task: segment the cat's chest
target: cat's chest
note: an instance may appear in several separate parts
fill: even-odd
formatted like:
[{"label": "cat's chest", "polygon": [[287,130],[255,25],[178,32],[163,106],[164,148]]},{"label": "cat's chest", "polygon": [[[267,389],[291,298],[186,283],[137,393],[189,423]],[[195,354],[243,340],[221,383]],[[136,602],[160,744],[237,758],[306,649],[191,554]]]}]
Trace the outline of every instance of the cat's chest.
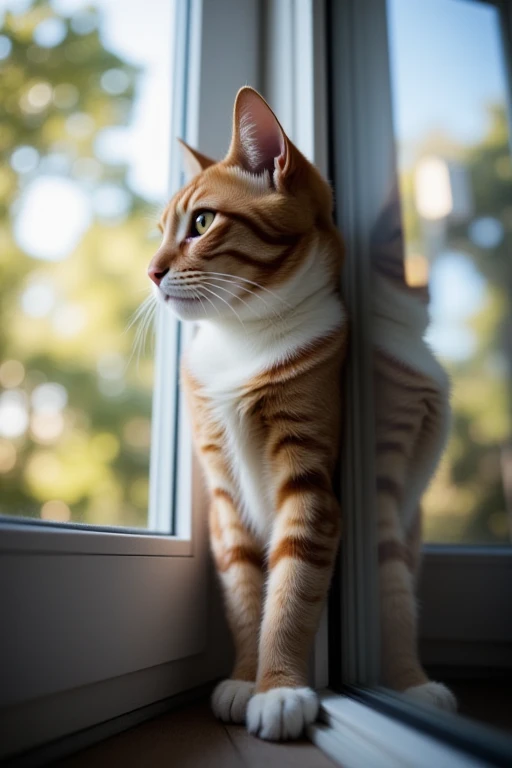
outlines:
[{"label": "cat's chest", "polygon": [[222,403],[235,405],[250,384],[251,379],[261,371],[272,365],[275,355],[269,345],[257,344],[244,337],[243,332],[238,334],[227,334],[216,328],[205,327],[200,329],[194,339],[187,353],[188,364],[192,374],[210,400],[221,407]]},{"label": "cat's chest", "polygon": [[252,378],[271,363],[271,354],[249,345],[231,339],[227,340],[214,334],[204,333],[202,337],[198,334],[188,351],[187,360],[189,369],[207,400],[209,413],[217,425],[221,427],[224,435],[224,451],[241,505],[241,512],[247,523],[264,541],[267,537],[271,519],[272,501],[269,494],[268,470],[265,460],[265,438],[264,431],[256,416],[246,406],[251,390],[250,383]]}]

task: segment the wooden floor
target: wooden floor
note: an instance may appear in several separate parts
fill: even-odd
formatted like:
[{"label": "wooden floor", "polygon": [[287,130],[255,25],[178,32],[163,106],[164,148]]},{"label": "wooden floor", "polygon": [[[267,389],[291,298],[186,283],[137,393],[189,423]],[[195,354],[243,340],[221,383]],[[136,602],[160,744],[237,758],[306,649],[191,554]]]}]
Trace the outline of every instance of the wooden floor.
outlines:
[{"label": "wooden floor", "polygon": [[55,764],[59,768],[112,768],[117,765],[126,768],[175,768],[279,768],[334,768],[335,764],[308,741],[288,744],[276,744],[265,742],[249,735],[242,726],[225,726],[214,718],[207,703],[203,703],[165,714],[80,752]]},{"label": "wooden floor", "polygon": [[[267,743],[251,736],[241,726],[225,726],[214,718],[207,702],[167,713],[82,751],[55,764],[59,768],[112,768],[118,766],[125,768],[175,768],[308,768],[334,768],[335,764],[309,742],[282,744]],[[449,682],[459,701],[460,713],[483,723],[505,730],[512,730],[512,705],[510,684],[500,686],[498,681],[469,681]]]}]

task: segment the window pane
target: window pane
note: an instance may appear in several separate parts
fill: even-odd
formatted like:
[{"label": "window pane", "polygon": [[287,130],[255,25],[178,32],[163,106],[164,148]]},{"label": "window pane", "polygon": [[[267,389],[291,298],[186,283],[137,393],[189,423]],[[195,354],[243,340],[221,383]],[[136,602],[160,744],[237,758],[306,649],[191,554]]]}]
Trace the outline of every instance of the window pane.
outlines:
[{"label": "window pane", "polygon": [[0,173],[0,453],[0,514],[97,525],[146,527],[148,510],[148,474],[152,385],[151,338],[136,348],[137,334],[149,328],[149,314],[129,326],[134,313],[149,292],[145,270],[156,244],[150,239],[157,222],[156,206],[164,200],[167,189],[171,68],[171,4],[152,0],[95,0],[40,0],[36,2],[11,0],[0,5],[1,102],[5,110],[0,136],[3,161]]},{"label": "window pane", "polygon": [[405,238],[405,272],[409,283],[422,284],[428,274],[431,321],[427,338],[452,379],[453,425],[448,445],[436,476],[423,500],[426,541],[468,544],[501,544],[510,542],[512,533],[512,452],[511,429],[512,299],[512,167],[510,151],[510,128],[507,118],[508,95],[497,7],[467,0],[389,0],[389,32],[394,115]]}]

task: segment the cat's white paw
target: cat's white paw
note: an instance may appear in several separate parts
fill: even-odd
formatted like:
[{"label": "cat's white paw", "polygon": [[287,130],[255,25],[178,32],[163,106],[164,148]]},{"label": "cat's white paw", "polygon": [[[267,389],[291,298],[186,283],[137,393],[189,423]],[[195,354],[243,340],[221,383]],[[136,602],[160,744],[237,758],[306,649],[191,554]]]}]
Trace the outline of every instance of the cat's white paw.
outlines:
[{"label": "cat's white paw", "polygon": [[299,738],[307,726],[314,722],[317,716],[319,707],[318,698],[314,691],[306,687],[301,688],[279,687],[253,696],[248,705],[246,721],[248,731],[264,739],[274,741],[281,741]]},{"label": "cat's white paw", "polygon": [[445,711],[454,712],[457,710],[457,702],[455,697],[451,691],[444,685],[440,683],[430,681],[426,683],[408,688],[404,693],[408,698],[417,702],[431,705],[436,707]]},{"label": "cat's white paw", "polygon": [[238,723],[244,723],[246,718],[247,705],[254,691],[256,683],[232,679],[226,679],[217,685],[212,695],[211,704],[215,716],[225,722]]}]

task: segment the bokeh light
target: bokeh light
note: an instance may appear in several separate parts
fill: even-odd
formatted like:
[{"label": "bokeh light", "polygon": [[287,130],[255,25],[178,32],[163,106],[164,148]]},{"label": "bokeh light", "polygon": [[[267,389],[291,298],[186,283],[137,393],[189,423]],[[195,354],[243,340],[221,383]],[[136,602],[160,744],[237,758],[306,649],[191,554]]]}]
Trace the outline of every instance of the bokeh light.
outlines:
[{"label": "bokeh light", "polygon": [[52,326],[56,335],[62,338],[70,338],[75,336],[81,332],[86,326],[87,322],[87,313],[86,309],[78,304],[72,303],[68,303],[59,307],[54,311],[52,319]]},{"label": "bokeh light", "polygon": [[68,505],[59,500],[49,500],[41,508],[41,519],[49,521],[60,522],[69,522],[71,518],[71,511]]},{"label": "bokeh light", "polygon": [[502,224],[497,218],[490,216],[486,216],[475,219],[470,225],[469,230],[469,235],[471,239],[478,247],[486,249],[496,248],[501,242],[504,236],[504,228]]},{"label": "bokeh light", "polygon": [[77,244],[81,236],[90,223],[90,208],[88,199],[82,191],[68,179],[48,176],[38,178],[32,182],[23,193],[19,210],[14,222],[14,232],[16,240],[20,247],[35,258],[56,261],[66,258]]},{"label": "bokeh light", "polygon": [[6,389],[18,387],[23,381],[25,377],[25,367],[20,361],[12,359],[13,360],[6,360],[0,364],[0,384]]},{"label": "bokeh light", "polygon": [[13,469],[16,463],[17,455],[16,449],[13,443],[4,439],[0,439],[0,473],[8,473]]},{"label": "bokeh light", "polygon": [[10,40],[4,35],[0,35],[0,60],[5,60],[10,54],[12,48],[12,44]]},{"label": "bokeh light", "polygon": [[111,352],[101,355],[98,359],[97,364],[97,368],[99,375],[106,379],[113,380],[122,378],[125,372],[126,366],[125,358],[119,352]]},{"label": "bokeh light", "polygon": [[123,437],[130,446],[140,450],[148,449],[150,444],[151,436],[151,424],[149,419],[137,418],[137,417],[129,420],[125,425],[123,429]]},{"label": "bokeh light", "polygon": [[79,35],[86,35],[91,33],[97,27],[98,21],[97,14],[92,10],[85,10],[72,16],[71,21],[71,27],[74,32]]},{"label": "bokeh light", "polygon": [[77,112],[68,117],[65,124],[68,134],[74,138],[79,139],[86,139],[93,134],[95,127],[95,122],[92,116],[82,112]]},{"label": "bokeh light", "polygon": [[94,195],[93,202],[94,211],[99,217],[107,219],[119,219],[124,217],[129,209],[131,201],[131,195],[125,190],[118,186],[111,184],[106,184],[99,187]]},{"label": "bokeh light", "polygon": [[39,82],[32,86],[27,93],[27,101],[33,111],[39,111],[46,108],[50,103],[52,99],[52,94],[53,92],[51,86],[46,82]]},{"label": "bokeh light", "polygon": [[25,393],[19,390],[7,390],[0,395],[0,435],[9,438],[15,438],[23,435],[28,426],[28,418],[27,399]]},{"label": "bokeh light", "polygon": [[118,95],[126,91],[130,83],[130,79],[126,72],[120,69],[115,68],[106,71],[101,77],[101,86],[106,92],[112,95]]},{"label": "bokeh light", "polygon": [[30,428],[33,438],[38,442],[43,444],[52,443],[59,439],[64,429],[64,416],[59,412],[42,412],[33,414],[30,420]]},{"label": "bokeh light", "polygon": [[24,174],[32,172],[37,167],[39,160],[39,154],[35,148],[30,146],[20,146],[11,154],[11,167],[18,173]]},{"label": "bokeh light", "polygon": [[30,317],[39,318],[44,317],[49,314],[56,302],[56,294],[54,286],[49,280],[40,279],[38,280],[32,280],[24,291],[21,296],[21,305],[24,313]]},{"label": "bokeh light", "polygon": [[46,19],[40,22],[34,30],[33,37],[35,42],[40,46],[46,48],[54,48],[64,41],[67,34],[66,24],[60,19],[54,17]]},{"label": "bokeh light", "polygon": [[31,399],[33,408],[40,413],[55,413],[65,408],[68,401],[68,394],[66,388],[61,384],[54,382],[48,382],[38,386],[33,390]]}]

